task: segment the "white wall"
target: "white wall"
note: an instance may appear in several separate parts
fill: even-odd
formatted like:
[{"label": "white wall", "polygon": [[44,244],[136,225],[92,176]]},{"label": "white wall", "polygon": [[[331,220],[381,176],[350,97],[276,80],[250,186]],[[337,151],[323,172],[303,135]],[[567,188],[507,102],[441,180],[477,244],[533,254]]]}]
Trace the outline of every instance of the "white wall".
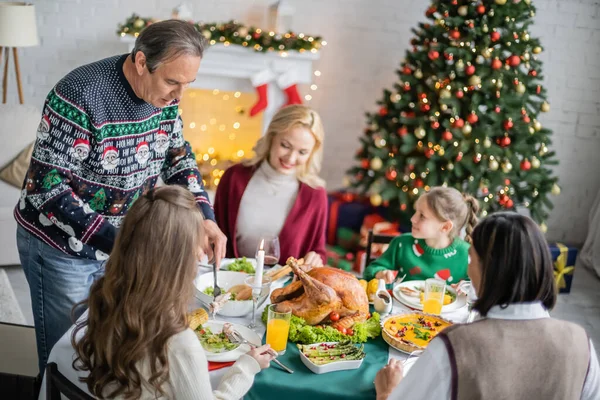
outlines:
[{"label": "white wall", "polygon": [[[365,121],[364,111],[374,109],[384,87],[391,87],[395,78],[395,70],[403,57],[411,36],[410,29],[425,18],[423,14],[429,2],[424,0],[295,0],[294,30],[323,36],[329,43],[316,66],[324,74],[318,79],[319,89],[313,95],[311,103],[322,115],[327,133],[323,174],[330,188],[339,187],[345,170],[351,165]],[[563,193],[555,199],[555,211],[549,221],[548,239],[582,243],[587,231],[589,208],[600,186],[600,32],[598,0],[532,0],[538,8],[537,23],[530,33],[541,38],[546,50],[543,54],[545,82],[553,109],[540,119],[544,125],[554,130],[554,147],[562,163],[556,169]],[[172,8],[185,0],[33,0],[37,10],[41,46],[19,51],[26,102],[41,106],[45,95],[58,80],[72,68],[108,56],[126,51],[126,46],[120,42],[115,34],[117,24],[133,13],[167,19]],[[194,20],[224,21],[234,18],[249,24],[263,25],[264,8],[272,1],[224,0],[188,1],[194,12]],[[9,99],[14,103],[17,98],[13,76],[9,80]]]}]

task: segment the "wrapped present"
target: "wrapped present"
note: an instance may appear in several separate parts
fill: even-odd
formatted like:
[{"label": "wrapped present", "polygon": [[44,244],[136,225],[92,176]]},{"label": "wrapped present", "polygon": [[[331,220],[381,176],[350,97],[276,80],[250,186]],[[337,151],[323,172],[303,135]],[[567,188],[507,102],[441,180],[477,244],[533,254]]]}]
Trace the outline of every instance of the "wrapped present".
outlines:
[{"label": "wrapped present", "polygon": [[[368,241],[368,233],[370,229],[375,234],[395,236],[400,234],[398,223],[393,223],[386,220],[378,214],[372,214],[365,217],[360,233],[360,243],[361,247],[366,248]],[[381,255],[387,249],[388,245],[376,244],[372,244],[371,254],[373,258],[375,258]]]},{"label": "wrapped present", "polygon": [[354,260],[355,256],[352,252],[348,252],[348,251],[338,246],[326,246],[327,265],[333,267],[348,271],[352,270]]},{"label": "wrapped present", "polygon": [[357,272],[360,276],[362,276],[366,265],[366,254],[365,250],[361,250],[356,253],[355,258],[353,265],[353,271]]},{"label": "wrapped present", "polygon": [[355,252],[360,249],[360,234],[356,232],[349,228],[342,227],[337,229],[337,241],[336,245],[350,252]]},{"label": "wrapped present", "polygon": [[550,250],[554,264],[554,274],[557,287],[560,293],[568,293],[570,292],[575,266],[578,250],[577,248],[567,246],[561,243],[550,243]]},{"label": "wrapped present", "polygon": [[373,211],[373,207],[370,203],[369,199],[363,196],[348,192],[333,192],[328,195],[329,210],[328,214],[327,231],[327,244],[333,246],[337,244],[337,236],[339,228],[348,228],[355,232],[359,231],[363,222],[364,217]]}]

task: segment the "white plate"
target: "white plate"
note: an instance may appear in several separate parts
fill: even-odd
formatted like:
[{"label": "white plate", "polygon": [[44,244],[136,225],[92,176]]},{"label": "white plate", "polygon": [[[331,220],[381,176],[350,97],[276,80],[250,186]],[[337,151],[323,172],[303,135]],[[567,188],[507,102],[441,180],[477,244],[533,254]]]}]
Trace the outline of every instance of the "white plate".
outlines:
[{"label": "white plate", "polygon": [[[403,293],[399,290],[402,287],[406,287],[417,290],[420,288],[424,288],[425,281],[420,280],[411,281],[403,282],[393,288],[393,296],[396,300],[412,309],[423,311],[423,306],[421,303],[419,298],[408,296]],[[456,295],[455,300],[451,303],[442,307],[442,313],[458,310],[467,305],[467,300],[465,295],[457,295],[456,290],[448,285],[445,288],[450,292]]]},{"label": "white plate", "polygon": [[[316,374],[319,374],[337,371],[356,369],[360,367],[364,358],[357,360],[351,360],[335,361],[327,364],[321,365],[314,364],[313,362],[300,351],[301,360],[307,368]],[[339,342],[323,342],[321,343],[314,343],[309,346],[317,346],[323,344],[335,344]]]},{"label": "white plate", "polygon": [[[250,350],[249,346],[244,344],[233,350],[223,353],[214,353],[205,351],[206,357],[208,361],[219,362],[227,362],[236,361],[241,355],[245,354]],[[250,329],[242,325],[232,323],[233,327],[243,338],[256,345],[261,345],[261,339],[259,335]],[[208,327],[214,333],[222,332],[222,329],[225,322],[221,321],[210,320],[202,325]]]},{"label": "white plate", "polygon": [[[220,270],[228,271],[228,266],[236,260],[236,258],[224,258],[221,262]],[[291,273],[287,275],[280,278],[271,284],[279,287],[278,285],[283,285],[291,277]],[[264,272],[272,271],[276,271],[284,267],[278,264],[272,267],[265,267]],[[248,260],[256,269],[256,259],[252,258],[246,258],[247,262]],[[212,270],[212,266],[205,264],[199,264],[200,267],[205,268]],[[234,271],[237,272],[244,273],[239,271]]]}]

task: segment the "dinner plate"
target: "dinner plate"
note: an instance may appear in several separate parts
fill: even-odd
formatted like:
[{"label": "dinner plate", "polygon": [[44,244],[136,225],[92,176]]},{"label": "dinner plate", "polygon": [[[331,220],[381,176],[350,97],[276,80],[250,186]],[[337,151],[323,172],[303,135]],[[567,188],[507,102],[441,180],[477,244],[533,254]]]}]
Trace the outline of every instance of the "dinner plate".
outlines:
[{"label": "dinner plate", "polygon": [[[208,361],[217,362],[227,362],[236,361],[242,355],[247,353],[250,349],[249,345],[244,344],[233,350],[222,353],[213,353],[205,350],[206,357]],[[256,345],[261,346],[261,338],[257,333],[242,325],[238,324],[232,323],[233,329],[239,333],[243,338]],[[222,321],[209,320],[209,321],[202,325],[209,328],[214,333],[222,332],[223,326],[226,322]]]},{"label": "dinner plate", "polygon": [[[412,309],[423,311],[423,306],[421,303],[419,298],[413,297],[406,295],[400,291],[401,286],[415,290],[425,287],[425,280],[416,280],[412,281],[403,282],[393,288],[393,296],[396,300]],[[449,292],[455,295],[455,300],[451,303],[442,307],[442,313],[454,311],[462,308],[467,305],[467,299],[465,295],[458,295],[455,289],[447,285],[446,288]]]},{"label": "dinner plate", "polygon": [[[281,287],[285,284],[290,277],[291,273],[284,276],[273,282],[272,283],[272,288],[276,288]],[[221,262],[220,270],[228,270],[228,266],[234,262],[237,258],[224,258]],[[276,271],[284,267],[282,265],[276,264],[275,266],[271,267],[264,266],[264,272],[272,271]],[[246,258],[247,262],[248,261],[256,268],[256,258]],[[212,266],[207,264],[199,264],[199,266],[203,268],[207,268],[212,270]],[[236,272],[244,273],[245,272],[237,271]]]}]

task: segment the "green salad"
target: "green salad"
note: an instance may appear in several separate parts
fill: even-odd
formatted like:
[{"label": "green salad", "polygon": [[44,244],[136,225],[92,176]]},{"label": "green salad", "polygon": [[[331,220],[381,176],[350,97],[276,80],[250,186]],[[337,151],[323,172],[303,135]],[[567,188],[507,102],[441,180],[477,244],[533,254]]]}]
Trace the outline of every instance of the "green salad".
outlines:
[{"label": "green salad", "polygon": [[[374,312],[370,318],[363,322],[356,322],[352,328],[352,335],[344,334],[329,325],[317,326],[313,326],[306,324],[305,320],[292,314],[290,321],[289,341],[296,343],[307,344],[326,342],[343,342],[349,340],[355,343],[363,343],[370,339],[375,338],[381,334],[380,317],[378,313]],[[268,313],[268,308],[265,308],[262,316],[262,320],[266,326]]]},{"label": "green salad", "polygon": [[227,266],[228,271],[243,272],[250,274],[251,274],[255,273],[255,269],[251,262],[246,259],[246,257],[242,257],[242,258],[237,259]]},{"label": "green salad", "polygon": [[[214,296],[214,287],[208,287],[202,291],[204,293],[210,296]],[[230,300],[234,301],[237,300],[236,297],[236,293],[230,293]]]},{"label": "green salad", "polygon": [[239,345],[231,342],[226,335],[222,332],[217,334],[213,333],[208,327],[204,327],[201,325],[196,328],[195,333],[199,339],[204,349],[210,352],[215,353],[221,353],[233,350],[240,346]]}]

